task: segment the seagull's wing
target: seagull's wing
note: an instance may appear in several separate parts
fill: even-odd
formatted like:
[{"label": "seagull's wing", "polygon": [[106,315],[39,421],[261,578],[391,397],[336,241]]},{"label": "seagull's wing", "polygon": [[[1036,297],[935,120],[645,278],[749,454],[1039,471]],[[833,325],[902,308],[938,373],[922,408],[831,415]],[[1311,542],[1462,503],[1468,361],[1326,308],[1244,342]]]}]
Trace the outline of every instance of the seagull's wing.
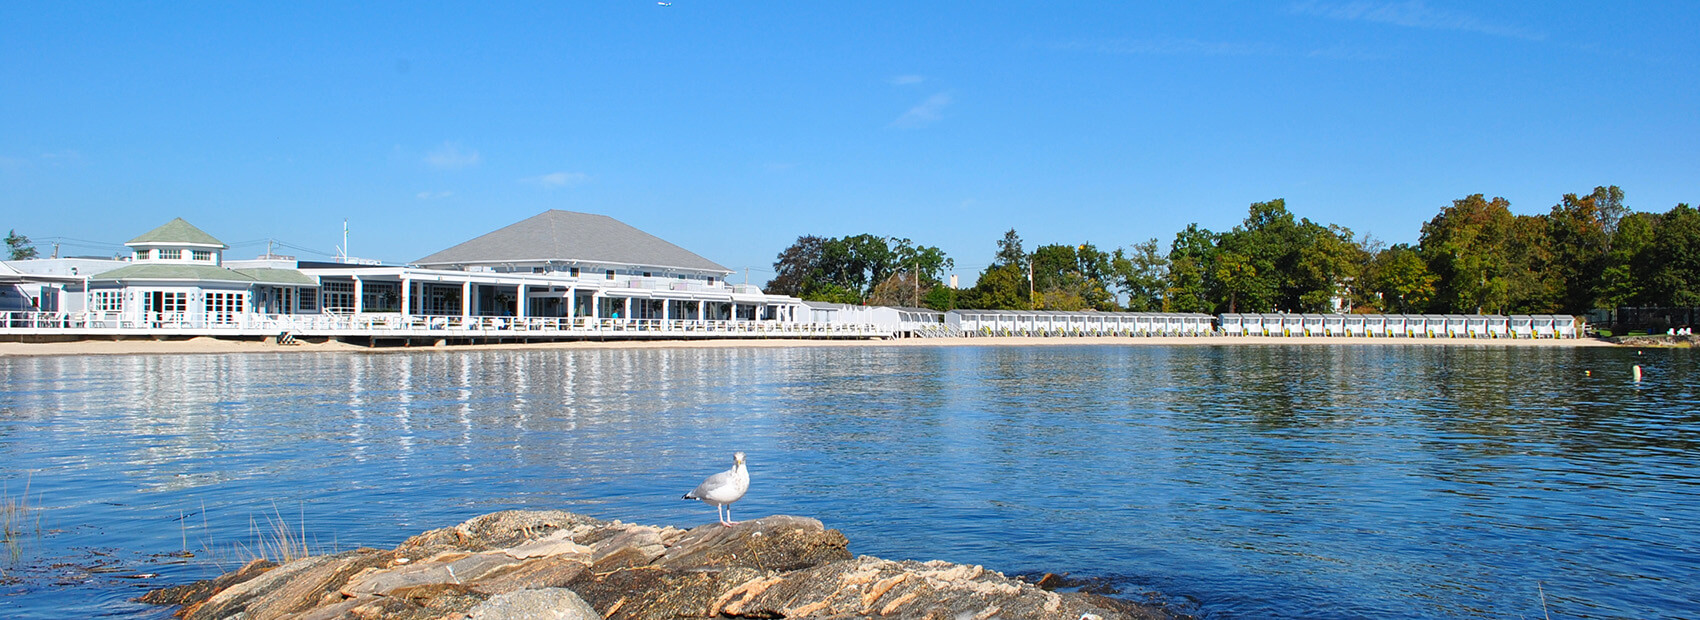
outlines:
[{"label": "seagull's wing", "polygon": [[733,471],[725,471],[713,475],[708,478],[695,489],[685,496],[686,499],[700,499],[705,497],[717,489],[734,485],[735,476]]}]

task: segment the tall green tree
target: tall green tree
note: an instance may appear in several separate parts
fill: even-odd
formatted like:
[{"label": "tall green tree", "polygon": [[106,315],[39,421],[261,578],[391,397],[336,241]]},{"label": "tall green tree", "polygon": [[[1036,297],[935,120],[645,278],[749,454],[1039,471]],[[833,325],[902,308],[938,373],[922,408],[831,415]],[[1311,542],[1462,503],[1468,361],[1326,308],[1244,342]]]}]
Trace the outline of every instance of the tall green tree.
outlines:
[{"label": "tall green tree", "polygon": [[918,246],[908,239],[890,238],[864,234],[840,238],[802,237],[780,253],[774,265],[777,276],[765,288],[771,292],[798,296],[804,299],[845,303],[860,303],[872,296],[875,288],[901,274],[909,274],[911,292],[918,288],[923,292],[939,285],[940,278],[955,264],[940,249],[930,246]]},{"label": "tall green tree", "polygon": [[27,236],[17,234],[14,229],[9,231],[5,239],[9,255],[9,260],[23,260],[36,258],[39,253]]},{"label": "tall green tree", "polygon": [[1416,250],[1405,244],[1398,244],[1378,253],[1374,261],[1374,276],[1367,284],[1378,296],[1380,309],[1385,312],[1400,313],[1423,313],[1435,295],[1439,278],[1430,272],[1427,265]]},{"label": "tall green tree", "polygon": [[1652,245],[1643,255],[1638,267],[1648,273],[1645,293],[1650,305],[1687,306],[1700,306],[1700,212],[1686,204],[1680,204],[1659,218]]},{"label": "tall green tree", "polygon": [[1606,267],[1602,270],[1600,303],[1602,307],[1613,308],[1629,305],[1655,305],[1646,295],[1648,267],[1653,261],[1645,254],[1654,248],[1656,230],[1661,218],[1656,214],[1635,212],[1623,217],[1618,222],[1612,236],[1611,249],[1607,252]]},{"label": "tall green tree", "polygon": [[996,266],[1017,265],[1025,266],[1029,258],[1023,248],[1022,240],[1014,228],[1007,231],[1002,239],[998,241],[997,250],[992,264]]},{"label": "tall green tree", "polygon": [[1220,287],[1214,276],[1215,257],[1218,251],[1217,244],[1218,235],[1193,223],[1177,233],[1168,256],[1169,263],[1165,285],[1168,311],[1210,313],[1216,312],[1215,293]]},{"label": "tall green tree", "polygon": [[1571,314],[1581,314],[1600,305],[1605,293],[1604,276],[1613,232],[1622,216],[1622,190],[1614,187],[1597,187],[1591,195],[1565,194],[1559,204],[1553,206],[1546,220],[1552,267],[1562,286],[1559,303],[1561,310]]},{"label": "tall green tree", "polygon": [[823,277],[820,272],[826,244],[829,240],[818,236],[807,235],[799,237],[792,245],[781,251],[773,265],[777,275],[763,286],[763,290],[771,294],[798,296],[803,295],[811,285]]},{"label": "tall green tree", "polygon": [[1109,289],[1113,270],[1112,257],[1089,243],[1076,245],[1049,244],[1036,249],[1031,256],[1033,283],[1038,295],[1038,308],[1057,310],[1080,310],[1085,309],[1116,310],[1115,296]]},{"label": "tall green tree", "polygon": [[958,307],[984,309],[1028,310],[1033,308],[1029,294],[1029,282],[1024,265],[1007,264],[990,266],[980,274],[974,287],[959,291],[957,301]]},{"label": "tall green tree", "polygon": [[1127,252],[1120,248],[1114,252],[1111,260],[1115,283],[1120,293],[1126,296],[1126,309],[1134,312],[1166,310],[1167,304],[1167,281],[1169,273],[1169,260],[1158,251],[1158,240],[1154,238],[1135,244]]}]

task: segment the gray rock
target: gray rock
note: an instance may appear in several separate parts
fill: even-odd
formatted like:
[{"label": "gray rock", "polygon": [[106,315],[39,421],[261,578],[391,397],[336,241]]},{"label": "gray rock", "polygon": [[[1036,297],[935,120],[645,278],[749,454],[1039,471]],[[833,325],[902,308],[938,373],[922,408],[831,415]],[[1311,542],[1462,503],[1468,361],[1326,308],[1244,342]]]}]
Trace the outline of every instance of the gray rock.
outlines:
[{"label": "gray rock", "polygon": [[179,615],[192,620],[202,618],[379,618],[409,620],[456,618],[600,618],[638,620],[702,617],[778,618],[782,617],[1019,618],[1070,620],[1094,616],[1110,620],[1169,618],[1161,609],[1083,594],[1050,592],[980,567],[939,562],[899,562],[850,555],[844,535],[810,518],[774,516],[726,527],[716,524],[690,530],[610,522],[558,511],[509,511],[486,515],[410,538],[394,551],[363,550],[300,560],[269,570],[258,564],[211,582],[150,593],[144,600],[189,604]]},{"label": "gray rock", "polygon": [[601,620],[603,616],[571,590],[563,588],[545,588],[516,591],[496,596],[474,607],[469,613],[471,620]]}]

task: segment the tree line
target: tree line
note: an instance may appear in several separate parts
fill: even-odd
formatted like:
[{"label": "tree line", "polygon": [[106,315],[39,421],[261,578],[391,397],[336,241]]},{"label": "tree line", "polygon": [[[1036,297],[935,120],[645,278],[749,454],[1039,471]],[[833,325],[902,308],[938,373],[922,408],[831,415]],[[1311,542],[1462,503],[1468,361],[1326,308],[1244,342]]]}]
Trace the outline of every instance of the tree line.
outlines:
[{"label": "tree line", "polygon": [[1422,226],[1418,244],[1387,245],[1343,227],[1294,216],[1282,199],[1250,204],[1245,220],[1230,230],[1216,233],[1193,223],[1177,233],[1164,253],[1157,238],[1106,251],[1090,243],[1043,245],[1029,252],[1013,228],[997,241],[993,258],[972,288],[953,289],[940,280],[955,263],[936,247],[915,245],[911,240],[864,235],[839,238],[803,237],[778,255],[767,292],[842,303],[952,308],[1199,312],[1327,312],[1338,308],[1356,312],[1521,314],[1526,313],[1582,314],[1591,309],[1624,306],[1700,306],[1700,212],[1683,203],[1664,213],[1635,212],[1624,205],[1622,189],[1608,185],[1585,195],[1567,194],[1544,215],[1515,215],[1506,199],[1474,194],[1454,201]]}]

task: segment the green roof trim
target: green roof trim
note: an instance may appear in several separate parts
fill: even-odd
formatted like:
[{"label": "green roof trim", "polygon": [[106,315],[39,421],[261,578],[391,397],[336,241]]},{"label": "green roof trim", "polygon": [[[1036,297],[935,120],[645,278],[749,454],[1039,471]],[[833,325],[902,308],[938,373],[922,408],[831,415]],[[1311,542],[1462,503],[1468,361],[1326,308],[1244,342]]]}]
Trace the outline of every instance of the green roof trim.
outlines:
[{"label": "green roof trim", "polygon": [[164,280],[215,282],[231,282],[249,284],[264,284],[294,286],[318,286],[317,280],[298,271],[283,269],[251,269],[237,270],[208,265],[172,264],[151,263],[131,265],[93,276],[90,281],[141,281]]},{"label": "green roof trim", "polygon": [[179,217],[174,219],[159,227],[130,240],[126,245],[143,244],[189,244],[214,245],[222,248],[228,248],[225,244]]},{"label": "green roof trim", "polygon": [[302,286],[318,286],[319,282],[314,278],[296,270],[288,269],[264,268],[247,268],[230,270],[254,278],[257,282],[269,284],[278,284]]}]

